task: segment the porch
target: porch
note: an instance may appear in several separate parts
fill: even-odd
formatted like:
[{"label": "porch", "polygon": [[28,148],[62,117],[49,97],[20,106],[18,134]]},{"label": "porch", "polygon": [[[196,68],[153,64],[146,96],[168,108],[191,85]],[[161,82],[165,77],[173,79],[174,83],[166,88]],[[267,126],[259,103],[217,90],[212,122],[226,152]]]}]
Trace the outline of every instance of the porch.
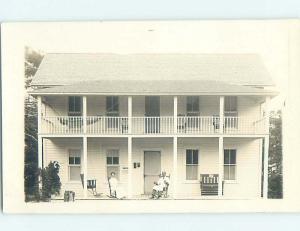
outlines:
[{"label": "porch", "polygon": [[[260,187],[261,181],[260,170],[262,153],[258,146],[262,139],[246,138],[194,138],[131,138],[93,138],[43,138],[44,166],[51,161],[58,161],[61,166],[60,176],[62,183],[62,195],[65,190],[71,190],[76,192],[76,199],[108,199],[109,191],[107,176],[113,171],[117,174],[120,186],[124,190],[127,199],[133,199],[144,200],[149,198],[153,184],[158,178],[160,171],[166,171],[170,178],[169,196],[165,199],[205,199],[253,197],[260,197]],[[218,195],[210,196],[202,195],[200,181],[202,174],[218,174],[225,184],[218,184]],[[93,179],[97,180],[97,192],[103,195],[96,197],[83,186],[79,177],[80,173],[84,173],[86,180]],[[224,149],[236,150],[235,161],[228,163],[224,161]],[[225,163],[234,166],[229,167]]]}]

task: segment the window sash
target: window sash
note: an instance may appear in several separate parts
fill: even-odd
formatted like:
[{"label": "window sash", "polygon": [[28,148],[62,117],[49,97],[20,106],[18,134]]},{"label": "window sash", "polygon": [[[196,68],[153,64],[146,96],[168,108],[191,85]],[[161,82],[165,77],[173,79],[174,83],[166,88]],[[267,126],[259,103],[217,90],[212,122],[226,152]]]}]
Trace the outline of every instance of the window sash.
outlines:
[{"label": "window sash", "polygon": [[[226,96],[225,99],[224,106],[224,110],[225,114],[227,114],[229,113],[228,117],[229,115],[230,117],[230,113],[238,112],[237,111],[237,97],[235,96]],[[232,116],[234,116],[233,114]]]},{"label": "window sash", "polygon": [[80,96],[69,96],[69,114],[76,116],[77,115],[81,115],[82,111],[81,98]]},{"label": "window sash", "polygon": [[106,99],[106,111],[108,116],[118,116],[119,110],[119,97],[117,96],[107,96]]},{"label": "window sash", "polygon": [[194,164],[189,164],[187,165],[186,166],[186,180],[197,180],[198,178],[198,165]]},{"label": "window sash", "polygon": [[198,165],[199,163],[199,153],[197,149],[187,149],[186,152],[186,165]]},{"label": "window sash", "polygon": [[72,181],[79,181],[81,180],[80,176],[81,172],[81,166],[79,165],[69,165],[69,180]]},{"label": "window sash", "polygon": [[187,115],[193,116],[197,116],[199,113],[199,97],[197,96],[187,96],[187,103],[186,105]]}]

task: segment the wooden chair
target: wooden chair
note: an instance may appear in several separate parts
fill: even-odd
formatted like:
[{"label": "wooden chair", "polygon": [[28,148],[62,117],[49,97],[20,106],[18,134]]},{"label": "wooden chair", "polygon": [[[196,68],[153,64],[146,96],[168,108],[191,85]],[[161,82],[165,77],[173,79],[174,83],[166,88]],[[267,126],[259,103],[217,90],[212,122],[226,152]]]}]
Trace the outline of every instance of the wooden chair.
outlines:
[{"label": "wooden chair", "polygon": [[[91,179],[93,180],[87,180],[87,187],[88,191],[92,193],[95,196],[99,196],[102,194],[98,193],[97,194],[96,187],[96,179]],[[84,186],[84,174],[80,174],[82,185],[83,188]]]},{"label": "wooden chair", "polygon": [[[217,196],[218,194],[219,174],[201,174],[200,177],[200,183],[201,195],[208,196]],[[222,181],[222,186],[225,186],[224,185],[224,181]],[[223,196],[223,192],[222,190],[222,194]],[[225,187],[221,187],[223,188]]]}]

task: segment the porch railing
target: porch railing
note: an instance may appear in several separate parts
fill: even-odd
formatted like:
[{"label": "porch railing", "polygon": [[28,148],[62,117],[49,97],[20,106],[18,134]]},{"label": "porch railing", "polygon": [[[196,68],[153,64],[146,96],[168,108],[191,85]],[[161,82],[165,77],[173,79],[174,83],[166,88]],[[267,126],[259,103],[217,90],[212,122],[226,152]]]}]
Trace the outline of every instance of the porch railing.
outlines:
[{"label": "porch railing", "polygon": [[[160,117],[131,117],[131,134],[136,135],[143,135],[160,134],[171,135],[177,133],[178,135],[191,134],[217,134],[221,132],[220,125],[220,117],[216,116],[177,116],[177,127],[174,132],[174,117],[170,116],[164,116]],[[129,120],[128,117],[118,117],[96,116],[88,116],[86,119],[86,134],[98,134],[102,135],[109,134],[117,134],[115,135],[129,134],[128,125]],[[51,134],[78,134],[83,133],[84,129],[83,128],[83,117],[79,116],[44,116],[42,119],[42,133]],[[225,116],[223,122],[223,129],[224,134],[262,134],[266,133],[265,119],[259,119],[240,116],[241,117]]]}]

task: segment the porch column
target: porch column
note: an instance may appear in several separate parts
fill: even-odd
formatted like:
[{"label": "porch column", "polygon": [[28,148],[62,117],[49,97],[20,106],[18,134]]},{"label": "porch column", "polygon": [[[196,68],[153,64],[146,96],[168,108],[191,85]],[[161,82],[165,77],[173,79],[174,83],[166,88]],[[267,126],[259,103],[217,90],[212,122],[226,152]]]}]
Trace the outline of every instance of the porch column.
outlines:
[{"label": "porch column", "polygon": [[84,198],[87,198],[87,173],[88,175],[87,170],[87,138],[85,135],[83,138],[83,168],[84,180],[83,178],[84,186]]},{"label": "porch column", "polygon": [[174,108],[174,113],[173,117],[174,121],[174,134],[177,134],[177,117],[178,111],[177,113],[178,109],[177,111],[178,100],[177,96],[174,96],[173,100]]},{"label": "porch column", "polygon": [[266,97],[265,106],[265,133],[267,134],[264,139],[264,165],[263,190],[263,198],[266,199],[268,198],[268,166],[269,148],[269,129],[270,115],[269,108],[270,96]]},{"label": "porch column", "polygon": [[220,96],[220,103],[219,114],[220,116],[219,129],[220,134],[223,134],[224,132],[224,96]]},{"label": "porch column", "polygon": [[223,152],[224,148],[223,146],[224,142],[223,137],[219,137],[219,162],[218,160],[219,164],[219,175],[218,192],[218,196],[222,196],[223,186],[222,181],[223,183],[224,163],[223,165],[224,161],[224,150]]},{"label": "porch column", "polygon": [[132,196],[132,171],[133,167],[132,160],[132,138],[130,135],[128,138],[128,191],[127,195],[128,193],[128,198],[131,198]]},{"label": "porch column", "polygon": [[128,96],[128,134],[131,134],[132,132],[132,96]]},{"label": "porch column", "polygon": [[82,105],[83,109],[82,107],[83,111],[82,109],[83,113],[83,133],[86,134],[87,128],[87,98],[88,97],[84,96],[82,98]]},{"label": "porch column", "polygon": [[[177,159],[178,161],[177,150],[177,136],[174,136],[173,139],[173,177],[171,178],[173,182],[173,198],[177,199],[177,166],[178,162]],[[172,182],[171,183],[172,185]]]},{"label": "porch column", "polygon": [[42,100],[41,96],[39,96],[37,97],[37,101],[38,119],[38,167],[41,168],[43,167],[43,162],[42,155],[43,157],[42,150],[43,152],[42,141],[42,135],[41,137],[42,129]]}]

